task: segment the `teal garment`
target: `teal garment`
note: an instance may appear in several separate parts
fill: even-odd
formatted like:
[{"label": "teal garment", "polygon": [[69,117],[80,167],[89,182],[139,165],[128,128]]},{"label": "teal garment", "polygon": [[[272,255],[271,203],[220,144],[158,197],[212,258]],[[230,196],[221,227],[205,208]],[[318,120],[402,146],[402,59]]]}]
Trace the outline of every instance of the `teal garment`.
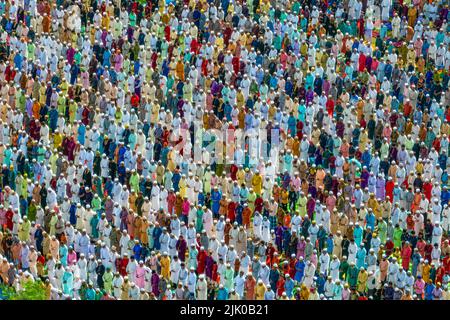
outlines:
[{"label": "teal garment", "polygon": [[234,270],[231,268],[227,268],[225,271],[225,276],[224,274],[225,282],[224,287],[229,291],[231,291],[233,289],[234,281]]},{"label": "teal garment", "polygon": [[307,30],[308,23],[308,19],[305,17],[301,19],[300,22],[300,26],[301,30],[306,32]]},{"label": "teal garment", "polygon": [[202,229],[203,231],[203,210],[199,209],[200,210],[197,210],[196,229],[199,233]]},{"label": "teal garment", "polygon": [[445,34],[442,32],[438,32],[438,34],[436,36],[436,44],[438,48],[442,42],[443,44],[443,42],[445,38]]},{"label": "teal garment", "polygon": [[367,253],[364,247],[360,247],[357,252],[356,255],[356,266],[358,270],[362,267],[366,268],[366,266],[365,262]]},{"label": "teal garment", "polygon": [[161,154],[161,161],[164,166],[167,166],[168,160],[168,152],[170,151],[168,147],[166,147],[162,149]]},{"label": "teal garment", "polygon": [[388,30],[387,26],[384,23],[381,27],[380,32],[380,36],[383,40],[387,34]]},{"label": "teal garment", "polygon": [[347,277],[350,287],[355,287],[357,283],[357,281],[359,270],[356,266],[353,266],[348,269]]},{"label": "teal garment", "polygon": [[289,37],[292,43],[293,41],[294,43],[295,38],[300,39],[300,34],[297,29],[293,29],[290,35],[289,36]]},{"label": "teal garment", "polygon": [[172,187],[172,179],[173,175],[171,171],[167,170],[164,175],[164,186],[166,190],[170,190]]},{"label": "teal garment", "polygon": [[346,33],[344,32],[348,32],[346,30],[346,26],[347,26],[344,20],[342,20],[338,25],[338,30],[339,30],[344,34]]},{"label": "teal garment", "polygon": [[226,102],[224,103],[229,102],[229,98],[228,93],[229,95],[230,90],[228,86],[224,86],[221,92],[222,93],[223,101]]},{"label": "teal garment", "polygon": [[271,9],[269,11],[269,15],[270,21],[274,21],[275,9],[271,7]]},{"label": "teal garment", "polygon": [[284,156],[284,170],[288,171],[290,174],[292,171],[292,166],[293,158],[292,154],[288,153]]},{"label": "teal garment", "polygon": [[135,27],[136,25],[136,15],[132,12],[129,16],[129,24],[131,27]]},{"label": "teal garment", "polygon": [[90,222],[90,225],[92,229],[92,238],[97,239],[99,237],[99,233],[97,227],[99,220],[99,218],[97,214],[94,214]]},{"label": "teal garment", "polygon": [[439,107],[436,109],[436,113],[441,120],[442,121],[444,121],[445,111],[443,108]]},{"label": "teal garment", "polygon": [[296,15],[298,15],[299,12],[301,7],[300,2],[297,1],[293,3],[291,7],[292,12]]},{"label": "teal garment", "polygon": [[96,192],[101,199],[103,197],[102,182],[100,178],[97,178],[94,183],[96,187]]},{"label": "teal garment", "polygon": [[397,110],[399,110],[399,106],[400,104],[399,100],[395,99],[393,99],[391,103],[391,110],[399,111]]},{"label": "teal garment", "polygon": [[60,247],[59,252],[61,264],[65,267],[67,266],[68,250],[68,249],[66,245],[64,245]]},{"label": "teal garment", "polygon": [[26,162],[24,166],[24,170],[27,175],[29,179],[33,180],[34,178],[34,172],[31,167],[31,164],[28,162]]},{"label": "teal garment", "polygon": [[273,41],[273,44],[276,50],[280,51],[282,46],[282,38],[280,36],[276,36]]},{"label": "teal garment", "polygon": [[192,57],[192,54],[190,52],[186,52],[184,56],[184,60],[185,64],[186,62],[190,62]]},{"label": "teal garment", "polygon": [[[63,283],[62,287],[63,289],[63,293],[70,296],[71,298],[73,295],[73,274],[70,272],[66,271],[63,275]],[[95,292],[94,293],[95,295]]]},{"label": "teal garment", "polygon": [[306,118],[306,106],[304,104],[300,104],[298,107],[298,120],[304,123]]},{"label": "teal garment", "polygon": [[100,135],[98,141],[99,141],[98,150],[101,153],[99,154],[103,154],[104,152],[104,145],[103,147],[104,140],[104,136],[102,135]]},{"label": "teal garment", "polygon": [[266,98],[267,96],[267,94],[269,90],[267,85],[266,84],[262,84],[259,88],[260,95],[262,98]]},{"label": "teal garment", "polygon": [[88,300],[95,300],[96,296],[95,291],[93,288],[88,288],[86,291],[85,295],[85,299]]},{"label": "teal garment", "polygon": [[305,79],[305,87],[306,89],[313,88],[314,80],[315,80],[313,75],[310,73],[308,73]]},{"label": "teal garment", "polygon": [[134,133],[130,133],[128,140],[129,144],[131,150],[134,150],[136,145],[137,139],[136,134]]},{"label": "teal garment", "polygon": [[249,153],[246,153],[244,157],[244,168],[249,168],[250,160],[250,158]]},{"label": "teal garment", "polygon": [[342,296],[343,287],[340,285],[335,285],[334,288],[334,300],[341,300]]},{"label": "teal garment", "polygon": [[429,130],[426,135],[425,141],[425,145],[426,145],[428,149],[431,149],[433,141],[435,140],[436,136],[432,130]]},{"label": "teal garment", "polygon": [[194,249],[195,250],[189,250],[189,268],[194,268],[196,271],[197,267],[197,260],[198,250]]},{"label": "teal garment", "polygon": [[163,41],[161,45],[161,56],[164,57],[162,58],[167,57],[169,44],[168,43],[167,41]]},{"label": "teal garment", "polygon": [[14,171],[15,170],[10,170],[9,173],[9,187],[13,190],[17,191],[16,188],[16,175]]},{"label": "teal garment", "polygon": [[173,86],[175,82],[174,78],[170,75],[169,75],[167,79],[166,86],[166,96],[167,98],[169,94],[169,90],[172,89],[173,91]]},{"label": "teal garment", "polygon": [[363,235],[363,229],[360,227],[356,227],[354,230],[353,234],[355,242],[355,244],[359,247],[362,241]]},{"label": "teal garment", "polygon": [[38,152],[37,161],[39,162],[44,161],[45,157],[46,150],[42,147],[40,147],[38,148]]},{"label": "teal garment", "polygon": [[352,66],[350,65],[349,65],[345,67],[346,78],[348,78],[351,82],[353,79],[353,74],[354,70]]},{"label": "teal garment", "polygon": [[8,149],[5,149],[3,154],[4,156],[3,164],[7,166],[7,168],[9,168],[11,164],[11,162],[12,150],[10,148],[6,148]]},{"label": "teal garment", "polygon": [[356,36],[357,34],[357,24],[356,20],[351,21],[350,30],[349,34],[353,36]]},{"label": "teal garment", "polygon": [[218,300],[228,300],[228,290],[226,288],[222,288],[218,290],[217,299]]},{"label": "teal garment", "polygon": [[394,46],[391,44],[390,43],[387,47],[388,53],[391,54],[393,53]]}]

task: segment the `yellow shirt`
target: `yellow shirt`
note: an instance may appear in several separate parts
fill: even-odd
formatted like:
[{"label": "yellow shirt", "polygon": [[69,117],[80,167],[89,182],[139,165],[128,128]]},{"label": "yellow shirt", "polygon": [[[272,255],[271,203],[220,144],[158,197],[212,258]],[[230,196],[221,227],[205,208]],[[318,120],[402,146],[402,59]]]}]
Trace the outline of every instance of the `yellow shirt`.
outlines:
[{"label": "yellow shirt", "polygon": [[168,257],[164,257],[164,256],[160,258],[161,270],[161,274],[164,278],[169,279],[170,277],[170,258]]},{"label": "yellow shirt", "polygon": [[187,188],[186,180],[182,178],[179,182],[179,192],[181,197],[184,198],[186,195],[186,186]]},{"label": "yellow shirt", "polygon": [[63,139],[61,133],[56,133],[55,135],[54,133],[54,138],[53,142],[54,144],[54,148],[58,148],[62,145],[62,141]]},{"label": "yellow shirt", "polygon": [[110,18],[106,13],[106,15],[102,17],[102,21],[101,22],[102,28],[106,28],[108,31],[110,27]]},{"label": "yellow shirt", "polygon": [[245,45],[246,43],[247,37],[245,33],[242,33],[240,36],[239,40],[241,44],[241,45]]},{"label": "yellow shirt", "polygon": [[238,170],[237,175],[237,180],[239,185],[243,185],[241,184],[245,183],[245,171],[243,169],[239,169],[241,170]]},{"label": "yellow shirt", "polygon": [[358,281],[357,290],[360,292],[364,292],[366,288],[367,278],[368,280],[368,273],[366,272],[359,272],[358,277]]},{"label": "yellow shirt", "polygon": [[423,174],[423,164],[420,162],[419,161],[416,165],[416,172],[419,173]]},{"label": "yellow shirt", "polygon": [[288,203],[288,199],[289,193],[287,190],[283,190],[281,194],[281,202],[282,204],[286,204]]},{"label": "yellow shirt", "polygon": [[264,296],[266,291],[266,288],[264,284],[258,285],[260,284],[257,284],[255,290],[255,299],[258,300],[264,300]]},{"label": "yellow shirt", "polygon": [[262,184],[262,178],[260,174],[255,174],[252,178],[252,186],[256,194],[261,194]]},{"label": "yellow shirt", "polygon": [[425,282],[425,283],[429,283],[428,282],[430,278],[430,272],[431,266],[429,264],[425,264],[423,267],[423,271],[422,275],[423,279]]}]

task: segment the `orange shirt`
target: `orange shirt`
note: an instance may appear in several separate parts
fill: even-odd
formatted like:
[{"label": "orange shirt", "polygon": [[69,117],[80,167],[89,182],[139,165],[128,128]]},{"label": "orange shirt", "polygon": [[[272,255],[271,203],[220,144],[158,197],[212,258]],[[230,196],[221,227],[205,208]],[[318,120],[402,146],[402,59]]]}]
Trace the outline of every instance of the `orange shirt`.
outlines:
[{"label": "orange shirt", "polygon": [[246,207],[242,213],[243,223],[247,228],[250,224],[250,220],[252,212],[250,208],[248,207]]},{"label": "orange shirt", "polygon": [[36,101],[33,105],[32,108],[32,112],[33,116],[35,119],[39,119],[40,117],[40,106],[39,102]]}]

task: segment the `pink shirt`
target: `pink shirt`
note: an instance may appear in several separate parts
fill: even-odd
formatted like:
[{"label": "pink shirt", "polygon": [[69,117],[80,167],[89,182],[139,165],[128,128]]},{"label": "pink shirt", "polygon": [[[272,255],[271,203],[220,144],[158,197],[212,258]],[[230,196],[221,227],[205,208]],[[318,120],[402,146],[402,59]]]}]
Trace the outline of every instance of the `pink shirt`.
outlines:
[{"label": "pink shirt", "polygon": [[190,208],[190,204],[188,200],[187,200],[183,202],[182,207],[182,211],[183,215],[188,215]]},{"label": "pink shirt", "polygon": [[136,270],[136,283],[139,288],[144,288],[145,284],[145,271],[144,267],[138,266]]},{"label": "pink shirt", "polygon": [[67,260],[69,266],[72,265],[72,264],[77,262],[77,255],[75,251],[74,250],[71,254],[69,251],[68,255]]},{"label": "pink shirt", "polygon": [[423,279],[418,280],[417,279],[414,285],[416,294],[418,294],[419,295],[424,293],[424,291],[425,283]]},{"label": "pink shirt", "polygon": [[291,182],[292,187],[293,187],[296,192],[300,191],[301,184],[301,180],[298,176],[297,178],[294,178]]}]

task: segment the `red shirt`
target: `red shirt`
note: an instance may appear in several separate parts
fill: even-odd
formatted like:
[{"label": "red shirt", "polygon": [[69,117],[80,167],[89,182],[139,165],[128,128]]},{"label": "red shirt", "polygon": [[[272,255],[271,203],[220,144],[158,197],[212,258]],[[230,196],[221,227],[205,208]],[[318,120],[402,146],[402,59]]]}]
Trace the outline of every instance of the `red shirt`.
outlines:
[{"label": "red shirt", "polygon": [[387,182],[385,187],[386,191],[386,196],[389,196],[390,198],[390,202],[393,203],[393,190],[395,186],[394,182],[391,180]]},{"label": "red shirt", "polygon": [[214,263],[212,269],[212,280],[215,282],[219,281],[218,280],[217,265],[218,264]]},{"label": "red shirt", "polygon": [[194,38],[191,42],[191,52],[197,54],[200,48],[200,46],[197,40],[195,39]]},{"label": "red shirt", "polygon": [[446,256],[443,260],[443,265],[445,269],[446,273],[450,273],[450,256]]},{"label": "red shirt", "polygon": [[423,185],[423,186],[424,193],[426,197],[430,202],[431,198],[431,194],[432,188],[433,187],[431,183],[429,182],[425,182]]},{"label": "red shirt", "polygon": [[230,168],[230,174],[231,178],[233,181],[237,180],[237,175],[238,167],[234,164],[232,164]]},{"label": "red shirt", "polygon": [[231,223],[232,222],[233,223],[236,217],[235,215],[236,207],[236,203],[234,202],[230,202],[228,205],[227,216],[228,220],[229,218]]},{"label": "red shirt", "polygon": [[385,246],[386,250],[386,254],[388,257],[391,253],[392,255],[392,251],[394,247],[394,243],[390,240],[391,241],[386,242]]},{"label": "red shirt", "polygon": [[432,144],[435,149],[439,154],[441,147],[440,139],[436,138],[433,143],[434,144]]},{"label": "red shirt", "polygon": [[441,266],[437,269],[436,274],[436,283],[442,283],[443,277],[444,276],[446,272],[444,267],[442,266]]},{"label": "red shirt", "polygon": [[363,72],[366,66],[365,67],[366,63],[366,56],[362,53],[360,53],[359,60],[359,72]]},{"label": "red shirt", "polygon": [[37,261],[37,263],[42,263],[40,264],[45,265],[45,263],[46,261],[44,256],[43,255],[39,255],[41,256],[38,256]]},{"label": "red shirt", "polygon": [[166,41],[170,42],[171,38],[170,37],[171,32],[170,31],[170,27],[168,24],[164,29],[165,37]]},{"label": "red shirt", "polygon": [[267,255],[266,263],[267,265],[272,266],[272,265],[274,254],[276,251],[274,247],[273,246],[266,248],[266,257]]},{"label": "red shirt", "polygon": [[295,265],[297,261],[297,259],[293,258],[295,259],[291,259],[289,263],[289,274],[292,279],[294,279],[296,271],[295,266]]},{"label": "red shirt", "polygon": [[333,114],[335,105],[334,100],[330,99],[328,99],[326,103],[326,109],[328,113],[329,116],[332,116]]},{"label": "red shirt", "polygon": [[198,274],[203,274],[206,266],[206,259],[207,255],[206,250],[201,250],[198,255],[197,261],[198,259],[198,265],[197,270]]},{"label": "red shirt", "polygon": [[131,105],[134,107],[138,107],[139,103],[139,96],[137,94],[133,94],[133,96],[131,98]]},{"label": "red shirt", "polygon": [[13,230],[13,223],[12,219],[14,214],[12,210],[8,210],[5,215],[6,219],[6,224],[7,228],[11,231]]},{"label": "red shirt", "polygon": [[120,258],[119,269],[119,273],[123,276],[127,276],[127,272],[126,269],[129,262],[129,258],[122,258],[121,260]]},{"label": "red shirt", "polygon": [[259,198],[256,198],[255,203],[255,211],[257,211],[261,213],[263,209],[263,199],[261,197],[257,197]]},{"label": "red shirt", "polygon": [[205,59],[203,59],[201,66],[202,75],[205,76],[207,76],[208,72],[208,61],[205,57]]},{"label": "red shirt", "polygon": [[280,276],[276,286],[277,286],[277,295],[280,296],[281,296],[284,291],[285,291],[284,287],[285,283],[285,279],[281,276]]},{"label": "red shirt", "polygon": [[239,72],[240,66],[240,61],[239,56],[234,56],[232,59],[232,63],[234,71],[237,74]]}]

